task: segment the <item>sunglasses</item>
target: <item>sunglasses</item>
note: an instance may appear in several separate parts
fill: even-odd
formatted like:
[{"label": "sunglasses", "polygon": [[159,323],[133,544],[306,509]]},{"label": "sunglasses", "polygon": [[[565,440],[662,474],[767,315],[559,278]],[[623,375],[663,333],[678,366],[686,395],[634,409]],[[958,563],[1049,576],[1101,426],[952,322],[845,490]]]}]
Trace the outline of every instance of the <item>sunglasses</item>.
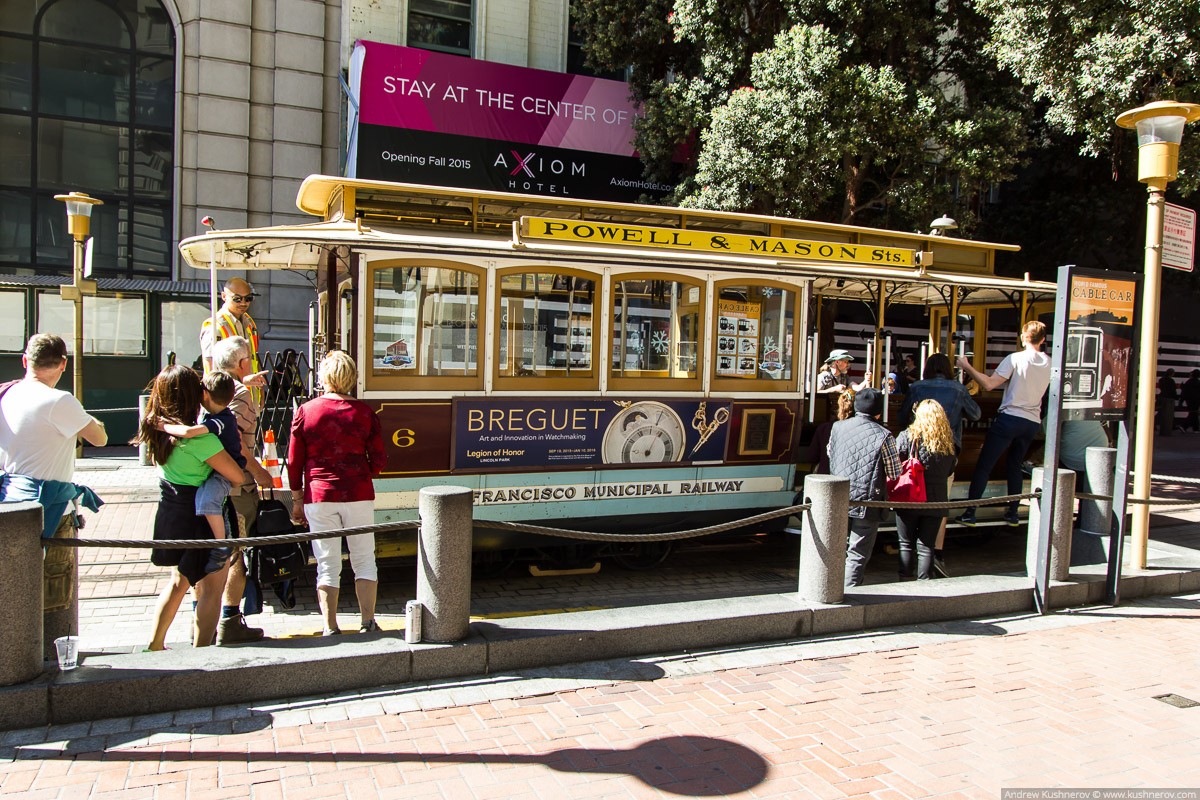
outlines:
[{"label": "sunglasses", "polygon": [[241,302],[250,303],[259,295],[253,294],[243,296],[235,294],[231,294],[229,298],[231,302],[237,303]]}]

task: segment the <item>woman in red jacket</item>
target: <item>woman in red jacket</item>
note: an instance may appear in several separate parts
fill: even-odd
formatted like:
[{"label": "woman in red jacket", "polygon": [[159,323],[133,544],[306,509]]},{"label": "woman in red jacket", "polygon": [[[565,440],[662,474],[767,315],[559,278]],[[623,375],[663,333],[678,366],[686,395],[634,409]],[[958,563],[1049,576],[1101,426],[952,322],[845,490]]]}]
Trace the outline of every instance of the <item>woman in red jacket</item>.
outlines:
[{"label": "woman in red jacket", "polygon": [[[385,455],[379,419],[369,406],[349,395],[357,383],[356,363],[345,352],[333,351],[320,362],[318,376],[325,393],[299,407],[293,419],[288,457],[289,482],[293,492],[293,519],[299,523],[306,521],[313,532],[374,525],[374,487],[371,479],[383,470]],[[374,551],[374,533],[346,536],[361,615],[360,633],[380,630],[374,618],[378,582]],[[324,636],[338,634],[337,612],[341,569],[341,537],[312,541],[318,566],[317,597],[324,619]]]}]

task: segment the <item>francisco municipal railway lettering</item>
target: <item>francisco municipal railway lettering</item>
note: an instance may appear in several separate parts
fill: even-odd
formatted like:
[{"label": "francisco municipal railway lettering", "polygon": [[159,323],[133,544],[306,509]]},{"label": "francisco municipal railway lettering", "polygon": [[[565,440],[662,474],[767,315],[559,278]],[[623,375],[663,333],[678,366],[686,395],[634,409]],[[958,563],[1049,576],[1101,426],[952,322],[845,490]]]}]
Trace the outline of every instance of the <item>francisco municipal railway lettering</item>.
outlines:
[{"label": "francisco municipal railway lettering", "polygon": [[[486,505],[531,502],[543,502],[644,497],[659,495],[665,496],[684,495],[727,494],[743,492],[747,480],[711,480],[707,481],[671,481],[647,483],[616,483],[593,485],[580,485],[484,489],[474,490],[474,505]],[[764,491],[756,486],[755,491]]]}]

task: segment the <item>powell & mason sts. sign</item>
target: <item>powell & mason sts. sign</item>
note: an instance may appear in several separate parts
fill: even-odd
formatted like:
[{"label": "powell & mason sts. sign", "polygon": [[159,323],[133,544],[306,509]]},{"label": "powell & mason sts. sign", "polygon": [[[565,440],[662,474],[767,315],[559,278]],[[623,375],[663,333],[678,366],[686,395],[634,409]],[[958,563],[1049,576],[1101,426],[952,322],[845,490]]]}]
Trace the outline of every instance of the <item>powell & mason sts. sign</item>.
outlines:
[{"label": "powell & mason sts. sign", "polygon": [[747,255],[780,258],[796,258],[835,263],[848,263],[900,267],[914,267],[916,260],[914,250],[873,245],[817,241],[670,228],[637,226],[540,217],[521,217],[517,241],[547,241],[646,247],[685,251],[701,254]]}]

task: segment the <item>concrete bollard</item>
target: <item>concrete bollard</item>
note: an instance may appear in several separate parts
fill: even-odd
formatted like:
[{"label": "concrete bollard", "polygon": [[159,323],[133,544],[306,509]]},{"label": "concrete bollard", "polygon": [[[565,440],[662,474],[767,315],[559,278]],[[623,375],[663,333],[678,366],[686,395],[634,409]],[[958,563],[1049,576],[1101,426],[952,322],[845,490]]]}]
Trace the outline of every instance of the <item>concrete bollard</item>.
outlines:
[{"label": "concrete bollard", "polygon": [[800,553],[798,592],[806,600],[829,604],[841,602],[844,597],[845,565],[848,534],[849,479],[837,476],[813,474],[805,477],[803,487],[804,502],[812,505],[811,509],[801,515],[803,520]]},{"label": "concrete bollard", "polygon": [[1088,447],[1085,454],[1086,473],[1078,477],[1079,491],[1107,496],[1108,501],[1080,499],[1079,525],[1072,534],[1071,566],[1107,563],[1107,548],[1112,519],[1112,499],[1115,488],[1116,449],[1104,447]]},{"label": "concrete bollard", "polygon": [[[1050,550],[1050,581],[1065,581],[1069,576],[1071,538],[1073,525],[1075,474],[1072,470],[1058,469],[1056,473],[1055,508],[1046,512],[1052,515]],[[1028,577],[1036,576],[1038,554],[1040,517],[1042,512],[1040,499],[1031,500],[1028,524],[1027,549],[1026,559]],[[1043,478],[1043,467],[1038,467],[1033,470],[1031,485],[1035,488],[1042,486]]]},{"label": "concrete bollard", "polygon": [[469,627],[473,510],[471,489],[458,486],[423,487],[419,493],[419,514],[421,522],[419,534],[417,587],[416,599],[422,606],[422,641],[441,643],[460,641],[467,636]]},{"label": "concrete bollard", "polygon": [[0,687],[33,680],[43,671],[43,575],[41,538],[43,513],[42,506],[35,502],[0,503],[0,609],[4,609],[0,616]]}]

